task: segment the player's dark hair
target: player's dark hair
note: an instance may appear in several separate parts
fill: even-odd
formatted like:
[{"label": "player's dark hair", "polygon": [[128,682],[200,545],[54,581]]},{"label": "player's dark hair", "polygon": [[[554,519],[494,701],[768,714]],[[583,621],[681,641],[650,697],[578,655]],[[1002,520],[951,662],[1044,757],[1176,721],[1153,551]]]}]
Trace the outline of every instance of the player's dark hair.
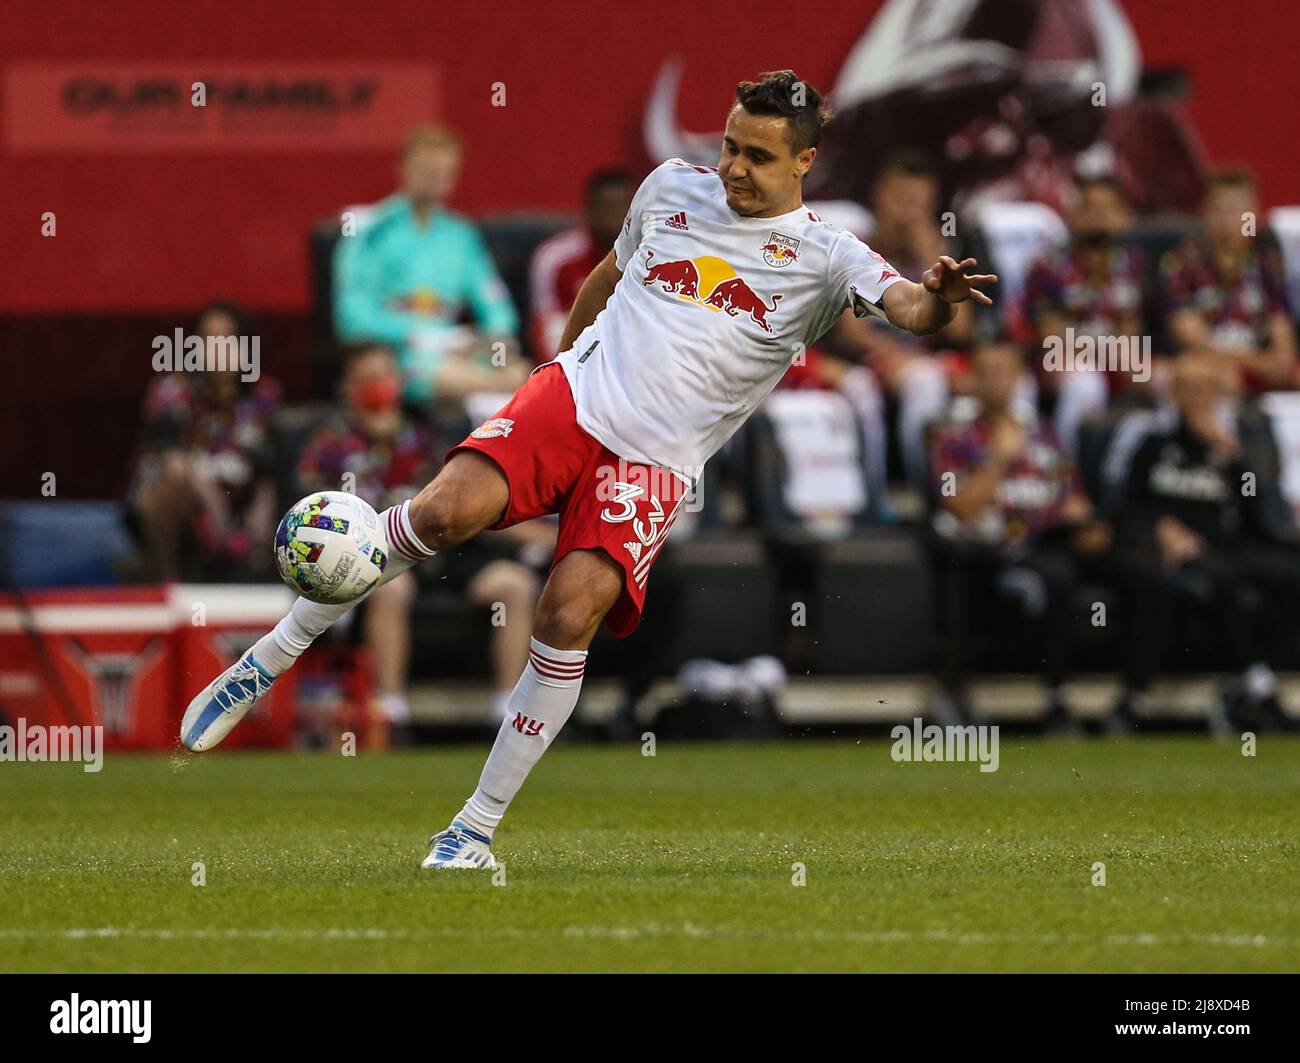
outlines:
[{"label": "player's dark hair", "polygon": [[624,169],[612,167],[595,170],[588,176],[585,186],[585,200],[588,204],[599,194],[609,188],[634,186],[634,182],[630,173]]},{"label": "player's dark hair", "polygon": [[749,115],[782,116],[788,120],[791,146],[795,153],[819,145],[824,126],[833,117],[820,91],[801,79],[791,70],[762,72],[757,81],[741,81],[736,87],[736,100]]}]

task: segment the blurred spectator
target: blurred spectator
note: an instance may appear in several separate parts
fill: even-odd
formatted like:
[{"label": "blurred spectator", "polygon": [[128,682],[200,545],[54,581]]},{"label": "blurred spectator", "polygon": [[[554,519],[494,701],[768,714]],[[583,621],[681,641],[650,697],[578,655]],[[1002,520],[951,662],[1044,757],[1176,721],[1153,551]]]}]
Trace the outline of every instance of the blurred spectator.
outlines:
[{"label": "blurred spectator", "polygon": [[[339,338],[346,343],[378,339],[396,351],[406,381],[405,394],[410,401],[423,404],[435,399],[455,400],[477,390],[512,391],[527,373],[516,353],[517,314],[479,231],[472,222],[444,207],[461,170],[461,145],[453,134],[441,126],[417,128],[409,137],[401,161],[402,190],[359,213],[355,235],[341,237],[335,249],[335,324]],[[466,315],[472,316],[477,329],[464,325]]]},{"label": "blurred spectator", "polygon": [[889,523],[900,519],[888,502],[888,435],[885,402],[877,381],[870,370],[839,349],[826,349],[814,344],[794,359],[773,394],[791,390],[816,390],[835,391],[848,400],[856,416],[861,433],[861,456],[867,491],[867,506],[870,519]]},{"label": "blurred spectator", "polygon": [[1296,387],[1296,338],[1285,296],[1285,273],[1279,252],[1255,236],[1259,206],[1253,177],[1247,170],[1230,168],[1212,173],[1202,208],[1203,236],[1190,238],[1163,258],[1160,269],[1163,300],[1170,335],[1180,349],[1210,351],[1234,368],[1238,386],[1252,392]]},{"label": "blurred spectator", "polygon": [[[952,323],[932,336],[916,338],[870,318],[857,319],[850,313],[840,317],[830,343],[847,348],[873,372],[881,388],[898,403],[897,435],[905,472],[914,483],[922,483],[925,465],[924,436],[927,426],[942,418],[949,393],[944,365],[931,355],[935,352],[968,346],[971,332],[972,308],[965,304],[959,305]],[[875,223],[867,243],[907,279],[915,281],[944,254],[957,255],[957,247],[943,234],[938,223],[941,190],[937,174],[924,155],[903,151],[886,163],[876,178],[870,194]]]},{"label": "blurred spectator", "polygon": [[[1138,337],[1142,330],[1142,258],[1138,252],[1121,243],[1132,224],[1132,214],[1118,181],[1108,176],[1078,180],[1076,203],[1068,218],[1071,236],[1069,246],[1042,257],[1031,268],[1026,281],[1026,312],[1039,350],[1051,336],[1059,338],[1068,350],[1072,348],[1067,329],[1076,337]],[[1040,378],[1055,398],[1054,430],[1066,451],[1075,454],[1080,421],[1106,407],[1109,390],[1122,388],[1124,376],[1098,371],[1043,372]]]},{"label": "blurred spectator", "polygon": [[[301,491],[345,488],[381,511],[417,494],[435,475],[448,444],[404,415],[400,406],[401,377],[393,353],[385,345],[359,344],[347,351],[342,380],[343,410],[309,437],[299,460],[298,475]],[[507,533],[482,537],[454,551],[441,553],[428,569],[443,587],[463,594],[473,603],[490,608],[501,602],[505,621],[491,630],[494,685],[498,716],[527,660],[531,621],[541,584],[532,568],[512,558],[519,542],[553,543],[553,534],[533,521],[508,538]],[[366,600],[362,622],[365,642],[371,648],[376,664],[376,693],[380,708],[392,723],[406,723],[410,714],[405,695],[410,654],[410,613],[418,589],[414,574],[409,572],[384,585]]]},{"label": "blurred spectator", "polygon": [[948,544],[949,651],[946,672],[948,691],[960,709],[964,707],[963,681],[971,652],[972,632],[988,626],[988,609],[994,594],[1017,597],[1033,622],[1050,696],[1049,728],[1062,731],[1071,728],[1065,692],[1076,613],[1073,596],[1083,577],[1094,570],[1110,543],[1110,528],[1096,518],[1071,463],[1033,411],[1015,402],[1023,365],[1019,350],[1012,345],[986,345],[975,350],[971,379],[977,410],[972,420],[939,428],[935,435],[931,472],[940,513],[935,525]]},{"label": "blurred spectator", "polygon": [[530,332],[536,362],[541,363],[555,357],[569,314],[582,284],[611,249],[629,210],[636,186],[626,171],[606,169],[594,172],[587,180],[582,225],[558,233],[539,245],[531,257],[529,286],[532,305]]},{"label": "blurred spectator", "polygon": [[[870,198],[874,218],[869,244],[905,277],[917,279],[943,255],[959,255],[959,249],[954,240],[944,234],[939,222],[942,203],[940,181],[932,162],[922,153],[903,149],[882,166],[873,183]],[[969,342],[973,308],[960,303],[954,320],[938,333],[920,339],[933,349],[966,346]]]},{"label": "blurred spectator", "polygon": [[1232,368],[1214,354],[1198,351],[1182,355],[1175,364],[1172,394],[1175,415],[1170,424],[1154,427],[1133,453],[1117,525],[1118,561],[1123,580],[1133,596],[1136,666],[1129,695],[1130,713],[1143,704],[1150,679],[1173,644],[1179,619],[1191,606],[1212,622],[1216,638],[1224,647],[1234,674],[1224,687],[1218,707],[1219,724],[1238,729],[1287,724],[1276,698],[1276,681],[1267,659],[1295,648],[1294,604],[1300,599],[1300,536],[1280,495],[1277,454],[1260,414],[1249,406],[1235,412],[1230,397]]},{"label": "blurred spectator", "polygon": [[[166,580],[237,581],[273,577],[271,541],[277,515],[271,447],[272,420],[280,405],[279,384],[264,376],[246,382],[237,363],[223,370],[177,371],[156,376],[145,392],[140,449],[127,501],[129,523],[142,542],[150,575]],[[203,339],[205,352],[229,342],[252,341],[251,329],[243,312],[231,304],[215,302],[202,309],[189,335]]]}]

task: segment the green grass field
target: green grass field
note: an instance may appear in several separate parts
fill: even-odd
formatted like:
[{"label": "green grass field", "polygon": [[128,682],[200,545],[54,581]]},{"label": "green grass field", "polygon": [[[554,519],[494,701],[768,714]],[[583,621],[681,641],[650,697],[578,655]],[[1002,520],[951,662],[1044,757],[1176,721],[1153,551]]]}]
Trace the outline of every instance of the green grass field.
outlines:
[{"label": "green grass field", "polygon": [[[494,846],[506,866],[504,886],[487,873],[419,873],[427,837],[456,811],[476,780],[486,746],[382,755],[109,756],[98,776],[73,765],[0,764],[0,971],[1276,971],[1300,969],[1300,742],[1264,737],[1256,757],[1244,758],[1238,745],[1193,738],[1060,742],[1003,737],[1000,771],[982,775],[973,764],[894,764],[887,739],[798,740],[762,745],[660,745],[653,759],[638,748],[563,744],[549,752],[516,803]],[[191,885],[195,860],[206,865],[206,885]],[[1106,886],[1091,885],[1098,861],[1105,863]],[[796,862],[806,867],[806,885],[791,884]]]}]

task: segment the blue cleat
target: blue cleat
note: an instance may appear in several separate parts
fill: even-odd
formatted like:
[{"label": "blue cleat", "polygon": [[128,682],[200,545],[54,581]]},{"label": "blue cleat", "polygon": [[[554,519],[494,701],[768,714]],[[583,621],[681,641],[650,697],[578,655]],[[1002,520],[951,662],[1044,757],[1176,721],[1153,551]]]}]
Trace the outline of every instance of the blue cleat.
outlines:
[{"label": "blue cleat", "polygon": [[491,839],[471,829],[459,821],[454,821],[450,826],[430,839],[430,851],[421,864],[421,869],[496,869],[498,865],[490,849]]},{"label": "blue cleat", "polygon": [[181,741],[190,751],[200,752],[212,749],[224,739],[255,703],[265,695],[275,680],[253,659],[250,649],[233,665],[217,677],[192,700],[184,715],[181,727]]}]

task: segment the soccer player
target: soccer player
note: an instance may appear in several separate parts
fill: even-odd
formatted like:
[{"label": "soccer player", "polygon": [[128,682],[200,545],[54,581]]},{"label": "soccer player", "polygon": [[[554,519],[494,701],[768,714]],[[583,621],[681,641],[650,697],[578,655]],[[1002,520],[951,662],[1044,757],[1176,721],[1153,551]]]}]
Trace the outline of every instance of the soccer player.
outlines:
[{"label": "soccer player", "polygon": [[[738,84],[716,169],[671,159],[653,170],[638,189],[614,248],[582,285],[555,360],[538,367],[507,404],[451,451],[441,472],[415,498],[383,513],[391,554],[384,580],[481,532],[558,511],[561,523],[552,567],[535,615],[530,656],[475,791],[447,828],[433,837],[424,868],[493,868],[492,839],[510,803],[575,706],[590,643],[603,621],[616,636],[627,636],[639,622],[651,566],[702,467],[771,391],[795,356],[822,335],[844,310],[875,315],[916,334],[929,334],[949,324],[960,301],[993,302],[982,290],[997,277],[969,274],[976,262],[943,256],[914,284],[856,237],[822,221],[802,203],[802,182],[814,162],[827,112],[820,94],[787,69]],[[210,749],[330,623],[351,607],[299,600],[278,626],[193,700],[182,723],[182,740],[192,750]]]}]

